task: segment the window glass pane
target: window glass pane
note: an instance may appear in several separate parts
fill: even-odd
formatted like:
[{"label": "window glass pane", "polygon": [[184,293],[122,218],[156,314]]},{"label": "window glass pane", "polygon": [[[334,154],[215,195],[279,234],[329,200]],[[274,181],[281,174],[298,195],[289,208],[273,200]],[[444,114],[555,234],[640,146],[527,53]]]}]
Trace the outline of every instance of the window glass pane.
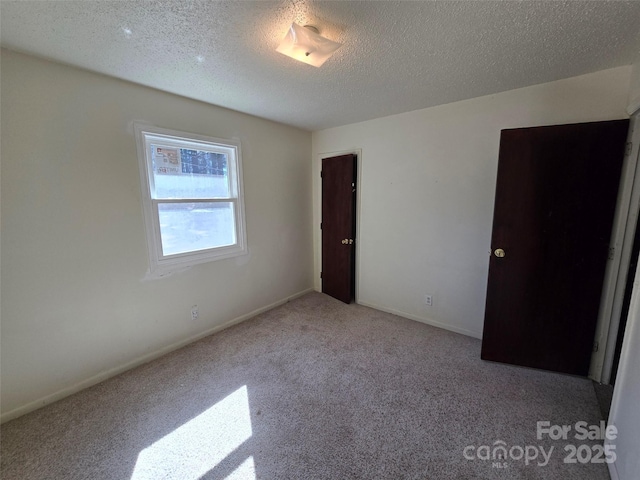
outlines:
[{"label": "window glass pane", "polygon": [[158,208],[163,255],[170,255],[232,245],[236,243],[234,216],[234,206],[232,202],[200,202],[196,203],[158,203]]},{"label": "window glass pane", "polygon": [[228,169],[229,161],[227,153],[218,153],[182,148],[157,145],[152,144],[151,149],[156,199],[189,198],[226,198],[230,196]]}]

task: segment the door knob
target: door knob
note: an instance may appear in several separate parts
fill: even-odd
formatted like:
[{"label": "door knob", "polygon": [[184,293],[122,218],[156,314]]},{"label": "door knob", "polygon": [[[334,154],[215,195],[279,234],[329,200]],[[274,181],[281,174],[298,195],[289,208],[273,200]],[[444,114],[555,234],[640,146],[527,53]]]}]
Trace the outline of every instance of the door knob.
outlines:
[{"label": "door knob", "polygon": [[505,257],[505,252],[503,249],[499,248],[494,251],[494,255],[499,258]]}]

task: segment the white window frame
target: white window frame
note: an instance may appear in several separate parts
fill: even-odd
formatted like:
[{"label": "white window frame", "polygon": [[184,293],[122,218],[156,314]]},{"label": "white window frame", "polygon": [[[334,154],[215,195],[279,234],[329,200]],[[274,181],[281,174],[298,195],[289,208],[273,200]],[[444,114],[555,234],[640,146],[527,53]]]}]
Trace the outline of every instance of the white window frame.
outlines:
[{"label": "white window frame", "polygon": [[[134,123],[141,182],[143,213],[148,250],[150,272],[160,276],[171,273],[175,270],[207,262],[229,258],[247,254],[248,250],[247,243],[242,174],[242,163],[240,142],[178,131],[144,124]],[[154,192],[154,178],[150,145],[159,142],[164,146],[193,149],[227,154],[229,183],[230,189],[228,197],[169,199],[156,199]],[[234,204],[235,244],[231,245],[170,255],[163,255],[158,206],[162,203],[181,203],[190,203],[207,202],[230,202]]]}]

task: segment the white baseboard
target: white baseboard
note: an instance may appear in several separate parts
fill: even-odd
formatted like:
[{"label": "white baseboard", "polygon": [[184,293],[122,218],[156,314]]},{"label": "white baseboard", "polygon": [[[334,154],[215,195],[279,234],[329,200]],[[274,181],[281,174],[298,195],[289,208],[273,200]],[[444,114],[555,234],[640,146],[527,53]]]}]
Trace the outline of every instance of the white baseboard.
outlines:
[{"label": "white baseboard", "polygon": [[479,339],[482,339],[482,333],[461,328],[429,319],[420,317],[397,310],[384,307],[367,302],[357,301],[358,304],[406,318],[457,333]]},{"label": "white baseboard", "polygon": [[313,291],[312,287],[255,310],[209,329],[205,331],[142,356],[124,364],[107,370],[82,381],[72,386],[63,389],[5,413],[0,416],[0,424],[11,420],[85,389],[124,372],[151,361],[164,355],[210,335],[242,322]]},{"label": "white baseboard", "polygon": [[607,464],[611,480],[619,480],[620,478],[617,471],[615,464],[615,462],[611,463],[609,463]]},{"label": "white baseboard", "polygon": [[[620,477],[618,473],[615,461],[610,463],[607,463],[607,465],[611,480],[620,480]],[[612,447],[615,451],[616,446],[614,440],[605,439],[604,444],[605,448],[608,446]],[[608,425],[612,425],[614,424],[609,422]]]}]

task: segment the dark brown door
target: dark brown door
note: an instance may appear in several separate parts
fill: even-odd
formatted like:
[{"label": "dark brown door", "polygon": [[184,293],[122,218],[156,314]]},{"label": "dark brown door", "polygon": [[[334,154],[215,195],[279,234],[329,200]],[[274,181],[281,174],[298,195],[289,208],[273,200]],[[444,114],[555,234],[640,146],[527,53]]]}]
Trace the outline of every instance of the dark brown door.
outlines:
[{"label": "dark brown door", "polygon": [[628,126],[628,120],[505,130],[501,134],[484,328],[481,358],[489,360],[585,376],[588,372],[593,344]]},{"label": "dark brown door", "polygon": [[349,304],[354,297],[355,289],[355,209],[356,155],[349,154],[330,158],[326,158],[322,160],[322,262],[322,292]]}]

